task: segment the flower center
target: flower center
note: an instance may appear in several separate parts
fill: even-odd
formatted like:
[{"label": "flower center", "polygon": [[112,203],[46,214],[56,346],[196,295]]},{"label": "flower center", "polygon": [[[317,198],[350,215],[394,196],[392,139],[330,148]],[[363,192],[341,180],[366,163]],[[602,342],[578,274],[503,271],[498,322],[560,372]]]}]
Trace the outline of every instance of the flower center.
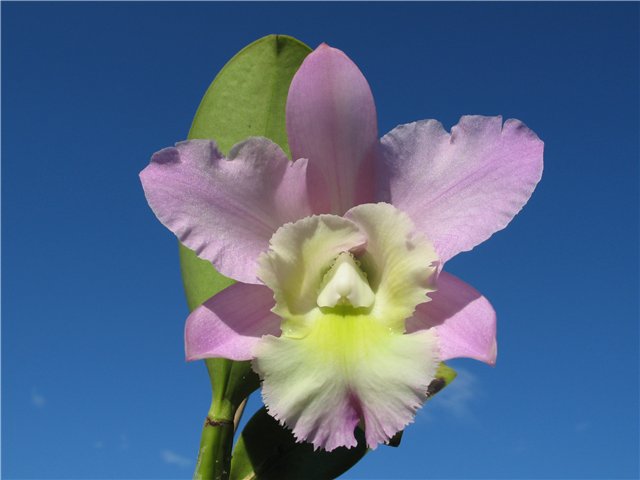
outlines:
[{"label": "flower center", "polygon": [[317,300],[318,307],[335,307],[339,305],[349,305],[356,308],[367,308],[372,306],[375,300],[375,295],[370,286],[365,275],[360,268],[353,255],[349,252],[341,252],[325,276]]}]

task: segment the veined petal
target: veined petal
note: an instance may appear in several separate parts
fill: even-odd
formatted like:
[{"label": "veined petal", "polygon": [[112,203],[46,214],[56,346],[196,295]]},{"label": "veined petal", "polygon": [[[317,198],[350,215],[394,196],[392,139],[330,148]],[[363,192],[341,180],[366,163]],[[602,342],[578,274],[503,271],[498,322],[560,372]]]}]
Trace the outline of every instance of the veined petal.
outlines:
[{"label": "veined petal", "polygon": [[433,290],[433,281],[438,267],[438,257],[428,240],[416,230],[412,222],[406,214],[386,203],[360,205],[346,212],[345,217],[353,221],[367,237],[366,252],[359,257],[363,271],[367,273],[369,283],[375,294],[375,301],[371,314],[376,318],[399,331],[404,331],[404,321],[412,315],[417,304],[429,301],[426,293]]},{"label": "veined petal", "polygon": [[286,108],[287,132],[293,158],[309,158],[309,191],[314,212],[342,215],[352,206],[373,201],[374,188],[373,161],[378,142],[375,104],[369,85],[357,66],[341,51],[322,44],[305,59],[292,81],[289,91]]},{"label": "veined petal", "polygon": [[270,311],[274,304],[272,292],[266,286],[235,283],[208,300],[189,315],[185,329],[185,347],[187,361],[208,358],[226,358],[234,360],[248,360],[252,358],[254,347],[263,335],[279,335],[281,319]]},{"label": "veined petal", "polygon": [[496,314],[489,301],[473,288],[456,277],[445,272],[441,272],[437,281],[437,291],[430,293],[431,301],[418,306],[413,317],[407,320],[407,332],[415,332],[432,328],[437,332],[441,360],[445,360],[458,357],[468,357],[494,365],[496,361],[497,352],[496,333]]},{"label": "veined petal", "polygon": [[520,121],[511,119],[502,124],[502,117],[463,116],[449,135],[438,121],[430,120],[398,126],[381,139],[383,164],[381,178],[387,183],[379,194],[381,198],[408,213],[418,227],[433,243],[443,262],[460,252],[469,250],[505,227],[527,202],[542,174],[543,142]]},{"label": "veined petal", "polygon": [[326,314],[317,319],[308,335],[302,338],[276,337],[266,336],[257,345],[253,366],[263,380],[262,395],[270,414],[292,430],[297,439],[312,442],[315,447],[330,450],[340,446],[355,447],[354,428],[361,419],[364,423],[367,444],[372,448],[388,439],[412,421],[415,413],[425,400],[428,387],[435,376],[438,364],[436,336],[429,330],[409,335],[397,334],[365,315],[344,315]]},{"label": "veined petal", "polygon": [[333,215],[320,215],[304,218],[294,223],[285,225],[276,232],[270,242],[270,250],[260,255],[258,276],[274,293],[276,304],[274,311],[284,319],[283,330],[290,335],[295,335],[294,330],[303,326],[311,319],[309,315],[318,312],[317,300],[322,279],[337,256],[342,252],[358,249],[365,243],[366,239],[355,224],[349,220]]},{"label": "veined petal", "polygon": [[310,214],[306,192],[306,159],[291,163],[279,147],[268,139],[255,137],[233,147],[227,160],[218,150],[214,141],[206,140],[194,140],[183,142],[154,154],[150,164],[140,174],[146,197],[152,209],[161,222],[179,237],[181,242],[205,259],[211,261],[220,273],[244,283],[259,283],[256,277],[257,259],[260,253],[268,248],[268,241],[279,226]]}]

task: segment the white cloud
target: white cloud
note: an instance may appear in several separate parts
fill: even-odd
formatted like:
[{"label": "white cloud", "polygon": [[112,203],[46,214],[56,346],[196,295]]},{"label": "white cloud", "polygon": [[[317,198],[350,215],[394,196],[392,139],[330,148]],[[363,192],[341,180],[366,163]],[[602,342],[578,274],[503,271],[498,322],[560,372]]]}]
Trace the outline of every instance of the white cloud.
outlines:
[{"label": "white cloud", "polygon": [[181,467],[186,468],[192,465],[191,459],[176,453],[170,450],[163,450],[161,453],[162,458],[165,463]]},{"label": "white cloud", "polygon": [[44,396],[38,393],[35,388],[33,388],[31,394],[31,404],[37,408],[42,408],[46,405],[46,400]]},{"label": "white cloud", "polygon": [[93,445],[95,449],[101,449],[105,446],[104,445],[103,441],[99,440],[96,440]]}]

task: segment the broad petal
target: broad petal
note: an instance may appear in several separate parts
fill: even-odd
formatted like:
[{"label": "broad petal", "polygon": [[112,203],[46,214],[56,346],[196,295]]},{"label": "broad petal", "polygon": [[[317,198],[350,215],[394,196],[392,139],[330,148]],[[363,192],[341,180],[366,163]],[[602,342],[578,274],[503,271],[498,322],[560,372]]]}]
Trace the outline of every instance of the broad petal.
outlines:
[{"label": "broad petal", "polygon": [[185,345],[186,357],[188,361],[201,359],[222,357],[234,360],[248,360],[252,358],[254,348],[263,335],[280,335],[280,318],[270,311],[274,304],[272,292],[266,286],[235,283],[208,300],[189,315],[185,329]]},{"label": "broad petal", "polygon": [[306,216],[310,213],[306,192],[306,160],[291,163],[279,147],[267,139],[254,137],[233,147],[227,160],[223,157],[212,140],[191,140],[160,151],[153,156],[150,164],[140,174],[148,203],[160,221],[179,237],[181,242],[205,259],[211,261],[220,273],[244,283],[258,283],[256,276],[256,261],[260,253],[267,249],[269,240],[280,225]]},{"label": "broad petal", "polygon": [[366,315],[358,316],[323,315],[315,322],[313,330],[306,337],[298,338],[265,336],[257,346],[253,367],[263,380],[262,395],[270,414],[292,430],[297,439],[311,442],[316,447],[330,451],[340,446],[355,447],[354,428],[362,419],[368,446],[372,448],[386,441],[412,421],[416,411],[426,399],[428,386],[435,376],[438,363],[436,338],[432,331],[423,331],[411,335],[395,334]]},{"label": "broad petal", "polygon": [[345,218],[352,220],[365,234],[367,238],[366,252],[359,257],[363,271],[367,273],[369,284],[375,293],[375,301],[371,314],[391,328],[404,332],[405,320],[413,314],[416,305],[430,300],[425,294],[433,290],[433,282],[438,265],[438,257],[431,244],[415,227],[412,221],[406,214],[386,203],[358,205],[345,213]]},{"label": "broad petal", "polygon": [[436,331],[439,341],[440,356],[442,360],[460,357],[472,358],[494,366],[497,355],[496,328],[496,314],[489,301],[472,287],[452,275],[441,271],[437,281],[437,291],[430,293],[431,301],[418,306],[413,317],[407,320],[407,332],[414,332],[432,328]]},{"label": "broad petal", "polygon": [[377,123],[375,105],[369,85],[357,66],[341,51],[322,44],[305,59],[292,81],[289,91],[286,109],[287,132],[293,158],[309,158],[309,190],[314,213],[330,213],[341,215],[354,205],[373,201],[374,193],[373,161],[378,142]]},{"label": "broad petal", "polygon": [[468,251],[505,227],[527,202],[542,174],[543,142],[519,120],[507,120],[503,127],[501,117],[464,116],[450,134],[444,130],[441,124],[433,120],[422,121],[397,127],[381,139],[383,162],[381,180],[387,182],[378,195],[409,214],[419,228],[432,241],[443,262],[462,251]]}]

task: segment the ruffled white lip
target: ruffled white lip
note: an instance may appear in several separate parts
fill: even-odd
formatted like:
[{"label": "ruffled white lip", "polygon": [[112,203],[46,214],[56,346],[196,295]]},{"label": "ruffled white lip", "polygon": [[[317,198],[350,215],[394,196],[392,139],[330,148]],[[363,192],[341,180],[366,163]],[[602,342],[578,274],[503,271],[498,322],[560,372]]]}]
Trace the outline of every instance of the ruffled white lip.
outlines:
[{"label": "ruffled white lip", "polygon": [[[338,446],[355,446],[354,427],[363,421],[368,445],[372,448],[388,439],[411,422],[416,410],[425,401],[428,385],[433,379],[439,362],[437,336],[431,330],[405,335],[405,320],[413,314],[416,305],[428,301],[427,293],[433,291],[432,282],[437,270],[437,256],[428,241],[416,233],[409,218],[388,203],[358,205],[341,217],[326,215],[310,217],[281,227],[271,240],[271,249],[260,257],[259,276],[274,293],[276,304],[273,311],[282,317],[282,335],[278,338],[267,334],[255,347],[253,365],[263,380],[263,399],[271,414],[294,432],[298,439],[312,442],[316,447],[331,450]],[[350,251],[361,250],[356,258]]]},{"label": "ruffled white lip", "polygon": [[292,430],[297,439],[311,442],[315,446],[329,451],[341,446],[351,447],[357,445],[353,430],[362,421],[368,446],[372,448],[387,441],[397,432],[412,422],[416,411],[426,401],[429,384],[435,377],[439,362],[437,337],[432,330],[408,334],[393,333],[369,315],[344,315],[326,314],[317,318],[308,334],[302,338],[265,336],[257,345],[252,366],[262,379],[262,398],[271,415]]}]

